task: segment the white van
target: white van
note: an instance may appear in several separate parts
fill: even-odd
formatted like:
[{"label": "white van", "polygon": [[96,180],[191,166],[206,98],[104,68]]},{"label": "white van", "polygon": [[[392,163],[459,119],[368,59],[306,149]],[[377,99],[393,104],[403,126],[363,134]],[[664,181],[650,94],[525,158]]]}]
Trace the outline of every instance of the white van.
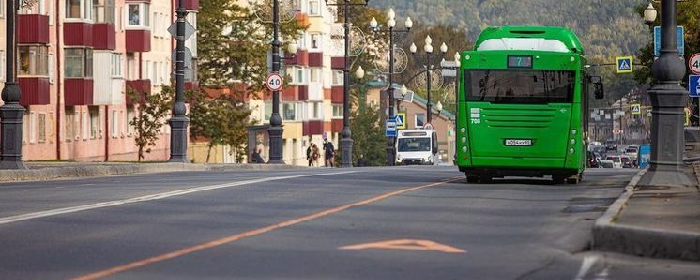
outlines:
[{"label": "white van", "polygon": [[437,146],[437,137],[434,130],[397,130],[396,152],[396,164],[427,164],[431,165],[436,164],[436,155],[438,151]]}]

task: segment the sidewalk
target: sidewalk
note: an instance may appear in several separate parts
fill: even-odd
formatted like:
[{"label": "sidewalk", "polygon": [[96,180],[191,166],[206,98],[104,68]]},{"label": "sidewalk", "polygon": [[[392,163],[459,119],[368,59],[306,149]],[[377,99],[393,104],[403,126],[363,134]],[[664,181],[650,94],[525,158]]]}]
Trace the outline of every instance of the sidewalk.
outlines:
[{"label": "sidewalk", "polygon": [[[615,203],[610,206],[603,216],[596,221],[593,231],[593,249],[616,251],[639,256],[678,259],[692,261],[700,261],[700,192],[697,185],[693,188],[670,188],[666,187],[644,188],[637,186],[639,179],[645,171],[641,171],[630,183]],[[696,164],[687,170],[691,177],[700,180],[700,164]]]},{"label": "sidewalk", "polygon": [[135,162],[24,162],[28,169],[24,170],[0,170],[0,182],[39,181],[51,180],[61,178],[73,178],[103,176],[177,172],[198,171],[229,171],[252,170],[268,170],[299,169],[304,167],[290,165],[276,164],[195,164],[160,162],[145,162],[141,163]]}]

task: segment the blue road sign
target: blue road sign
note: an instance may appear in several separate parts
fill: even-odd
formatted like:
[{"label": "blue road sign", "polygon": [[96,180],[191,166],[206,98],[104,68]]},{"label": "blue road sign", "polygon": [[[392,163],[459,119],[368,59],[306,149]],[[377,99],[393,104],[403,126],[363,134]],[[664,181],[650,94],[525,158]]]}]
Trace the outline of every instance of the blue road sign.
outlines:
[{"label": "blue road sign", "polygon": [[639,168],[647,168],[649,164],[650,154],[651,150],[649,144],[645,144],[640,146],[638,153],[638,164]]},{"label": "blue road sign", "polygon": [[688,82],[690,95],[692,97],[700,97],[700,75],[690,75],[689,78],[689,84]]},{"label": "blue road sign", "polygon": [[616,60],[617,69],[617,73],[629,73],[633,71],[632,68],[632,57],[630,56],[626,56],[622,57],[617,57]]},{"label": "blue road sign", "polygon": [[[660,26],[655,26],[654,29],[654,56],[658,57],[660,56],[661,42],[661,30]],[[682,26],[677,26],[677,47],[679,55],[682,56],[684,55],[684,36],[683,38],[684,31],[684,27]]]},{"label": "blue road sign", "polygon": [[386,136],[389,137],[395,137],[396,135],[396,119],[394,118],[387,118],[386,123]]}]

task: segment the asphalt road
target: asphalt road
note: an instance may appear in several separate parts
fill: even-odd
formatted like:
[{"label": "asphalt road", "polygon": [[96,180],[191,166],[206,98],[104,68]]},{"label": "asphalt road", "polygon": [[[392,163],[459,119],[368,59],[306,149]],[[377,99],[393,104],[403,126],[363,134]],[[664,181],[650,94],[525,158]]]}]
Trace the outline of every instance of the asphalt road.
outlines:
[{"label": "asphalt road", "polygon": [[468,184],[455,167],[415,167],[334,169],[310,169],[268,172],[202,172],[158,174],[25,183],[0,184],[0,279],[44,279],[69,280],[106,279],[496,279],[699,279],[700,265],[693,263],[644,259],[588,250],[592,223],[619,194],[636,170],[595,169],[587,171],[581,185],[553,185],[547,180],[512,178],[497,180],[492,184]]}]

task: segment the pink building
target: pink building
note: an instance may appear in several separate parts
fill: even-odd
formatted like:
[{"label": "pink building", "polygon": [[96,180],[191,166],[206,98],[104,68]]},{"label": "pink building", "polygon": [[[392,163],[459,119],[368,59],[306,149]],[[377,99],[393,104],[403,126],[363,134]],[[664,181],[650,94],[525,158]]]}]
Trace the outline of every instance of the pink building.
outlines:
[{"label": "pink building", "polygon": [[[24,160],[74,160],[78,161],[137,160],[137,148],[134,142],[134,130],[128,123],[138,112],[138,104],[129,104],[125,94],[128,87],[150,93],[159,91],[161,86],[170,84],[171,52],[174,42],[167,29],[174,20],[175,0],[39,0],[31,8],[23,8],[18,16],[19,30],[18,81],[22,90],[21,104],[26,108],[24,119]],[[165,160],[169,158],[169,127],[165,124],[157,144],[147,156],[146,160]],[[198,0],[185,0],[188,11],[198,9]],[[196,57],[196,35],[187,42]],[[196,13],[191,13],[187,20],[196,25]],[[0,26],[5,25],[2,17]]]}]

